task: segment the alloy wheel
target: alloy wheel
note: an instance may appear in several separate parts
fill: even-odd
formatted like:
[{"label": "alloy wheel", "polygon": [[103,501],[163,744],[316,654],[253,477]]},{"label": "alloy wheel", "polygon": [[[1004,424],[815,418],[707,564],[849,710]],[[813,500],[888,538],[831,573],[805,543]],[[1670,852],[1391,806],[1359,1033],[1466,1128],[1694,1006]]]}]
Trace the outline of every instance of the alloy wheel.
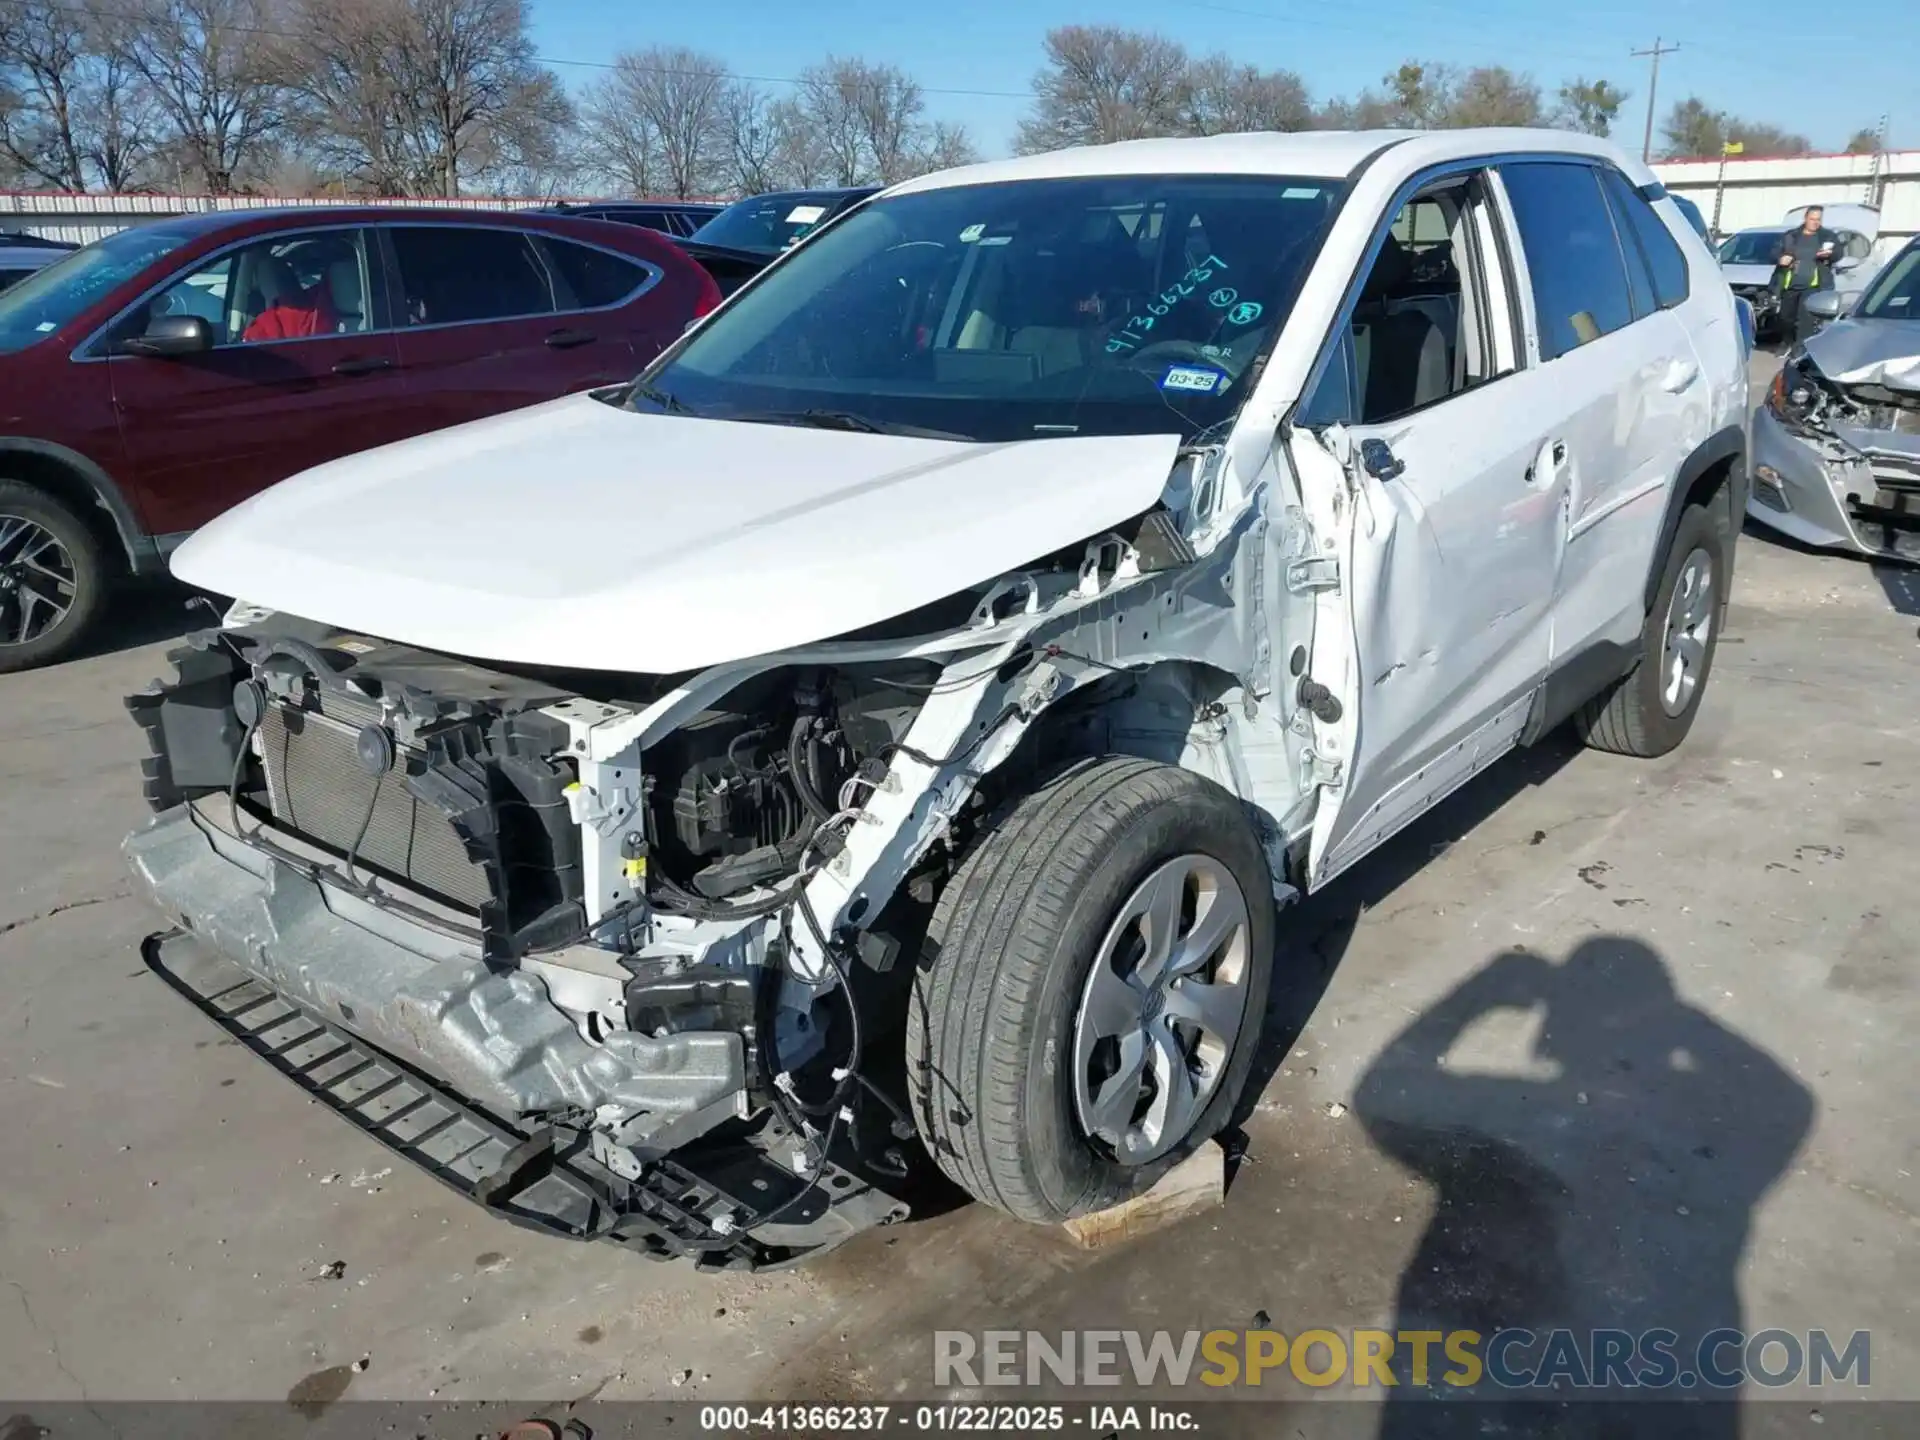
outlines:
[{"label": "alloy wheel", "polygon": [[0,645],[23,645],[39,639],[61,623],[72,609],[78,592],[75,560],[63,542],[38,522],[22,516],[0,513]]},{"label": "alloy wheel", "polygon": [[1715,612],[1713,563],[1706,549],[1697,547],[1687,555],[1673,588],[1665,625],[1661,685],[1661,705],[1668,716],[1682,715],[1692,702],[1705,669],[1708,644],[1711,638]]},{"label": "alloy wheel", "polygon": [[1245,1019],[1251,930],[1247,901],[1231,872],[1219,861],[1197,852],[1172,859],[1151,872],[1126,899],[1093,960],[1074,1028],[1074,1100],[1081,1130],[1107,1145],[1121,1164],[1144,1165],[1186,1139],[1220,1084]]}]

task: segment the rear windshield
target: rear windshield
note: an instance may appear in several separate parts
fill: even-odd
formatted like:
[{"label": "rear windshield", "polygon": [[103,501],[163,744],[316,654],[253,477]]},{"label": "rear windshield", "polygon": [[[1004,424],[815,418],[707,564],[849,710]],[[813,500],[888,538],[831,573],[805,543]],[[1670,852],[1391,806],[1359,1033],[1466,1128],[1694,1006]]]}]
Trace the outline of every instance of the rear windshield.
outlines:
[{"label": "rear windshield", "polygon": [[938,188],[872,200],[789,255],[702,327],[647,380],[684,412],[753,420],[823,409],[872,424],[995,441],[1077,434],[1203,433],[1236,413],[1323,240],[1343,187],[1325,178],[1185,174],[1066,178]]},{"label": "rear windshield", "polygon": [[1724,264],[1775,265],[1780,257],[1784,231],[1778,231],[1737,233],[1721,243],[1718,259]]},{"label": "rear windshield", "polygon": [[719,246],[765,252],[778,252],[791,246],[829,217],[843,197],[838,194],[785,193],[752,197],[729,206],[697,229],[691,238]]},{"label": "rear windshield", "polygon": [[136,277],[155,262],[188,242],[191,236],[156,226],[138,226],[119,232],[72,253],[23,280],[0,295],[0,353],[14,353],[59,330],[118,287]]}]

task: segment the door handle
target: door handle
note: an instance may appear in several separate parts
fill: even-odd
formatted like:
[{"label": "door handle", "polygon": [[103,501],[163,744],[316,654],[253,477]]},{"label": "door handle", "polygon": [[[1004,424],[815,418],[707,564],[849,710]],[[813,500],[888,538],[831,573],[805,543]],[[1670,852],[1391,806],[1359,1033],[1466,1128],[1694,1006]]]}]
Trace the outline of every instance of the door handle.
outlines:
[{"label": "door handle", "polygon": [[598,338],[594,332],[575,329],[560,329],[547,334],[543,343],[548,347],[556,350],[573,348],[591,343]]},{"label": "door handle", "polygon": [[1700,368],[1697,362],[1689,360],[1673,360],[1669,365],[1661,383],[1663,389],[1676,394],[1681,393],[1693,384],[1700,374]]},{"label": "door handle", "polygon": [[343,359],[332,365],[332,373],[342,376],[355,376],[378,372],[392,368],[392,360],[381,356],[366,356]]}]

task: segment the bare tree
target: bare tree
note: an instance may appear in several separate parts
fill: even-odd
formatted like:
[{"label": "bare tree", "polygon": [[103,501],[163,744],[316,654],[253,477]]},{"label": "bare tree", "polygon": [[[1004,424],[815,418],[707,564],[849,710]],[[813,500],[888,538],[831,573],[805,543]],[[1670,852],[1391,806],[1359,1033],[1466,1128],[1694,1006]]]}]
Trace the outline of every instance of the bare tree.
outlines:
[{"label": "bare tree", "polygon": [[1874,127],[1864,127],[1857,130],[1850,136],[1844,153],[1856,155],[1871,155],[1877,153],[1881,146],[1881,138],[1879,130]]},{"label": "bare tree", "polygon": [[1180,43],[1162,36],[1106,26],[1073,26],[1051,29],[1045,38],[1046,66],[1033,78],[1034,102],[1032,113],[1020,123],[1015,149],[1025,154],[1076,145],[1099,144],[1147,136],[1177,134],[1185,127],[1188,57]]},{"label": "bare tree", "polygon": [[735,81],[727,87],[720,100],[718,129],[720,149],[725,158],[726,191],[753,195],[774,189],[783,182],[780,172],[782,137],[779,111],[765,90],[749,81]]},{"label": "bare tree", "polygon": [[1564,128],[1604,137],[1610,133],[1612,124],[1629,94],[1603,79],[1589,81],[1582,77],[1576,77],[1560,86],[1554,122]]},{"label": "bare tree", "polygon": [[913,169],[923,137],[924,96],[920,86],[898,67],[856,61],[839,61],[839,84],[852,94],[874,179],[883,184],[898,182]]},{"label": "bare tree", "polygon": [[271,0],[127,0],[126,8],[102,15],[107,41],[128,72],[145,84],[164,123],[159,143],[171,151],[182,178],[216,194],[233,192],[246,164],[264,154],[267,141],[283,124],[282,56],[274,26],[280,10]]},{"label": "bare tree", "polygon": [[126,192],[140,186],[161,124],[149,89],[120,52],[101,44],[82,97],[79,136],[83,155],[104,188],[110,192]]},{"label": "bare tree", "polygon": [[802,72],[794,99],[798,114],[794,118],[806,127],[806,131],[825,159],[828,179],[839,186],[861,185],[873,177],[874,168],[868,145],[868,120],[858,82],[865,70],[864,62],[831,58]]},{"label": "bare tree", "polygon": [[1314,109],[1302,78],[1289,71],[1262,71],[1251,65],[1241,64],[1223,53],[1193,62],[1186,76],[1187,99],[1186,130],[1201,135],[1255,131],[1298,131],[1311,127]]},{"label": "bare tree", "polygon": [[945,122],[937,122],[925,129],[912,158],[910,174],[924,174],[978,163],[981,157],[965,127]]},{"label": "bare tree", "polygon": [[514,168],[538,168],[556,154],[560,134],[572,121],[572,110],[555,76],[535,62],[524,0],[398,0],[406,9],[405,43],[388,60],[403,95],[415,144],[430,161],[438,195],[458,196],[463,172],[477,177]]},{"label": "bare tree", "polygon": [[6,23],[0,27],[0,84],[14,96],[14,105],[0,109],[0,149],[12,167],[34,181],[58,189],[77,191],[87,188],[76,115],[89,59],[84,11],[59,3],[9,3],[2,12]]},{"label": "bare tree", "polygon": [[292,109],[290,125],[317,165],[338,172],[350,188],[382,195],[413,195],[432,190],[435,178],[417,142],[422,128],[408,116],[412,98],[404,94],[388,59],[409,44],[409,18],[403,5],[386,0],[295,0],[289,22],[292,33],[285,69],[298,102]]},{"label": "bare tree", "polygon": [[616,164],[609,167],[624,182],[646,179],[679,199],[713,192],[718,176],[728,168],[727,139],[724,125],[731,86],[722,61],[687,48],[657,48],[619,54],[612,70],[592,87],[585,105],[589,137],[605,128],[619,153],[644,157],[643,165]]},{"label": "bare tree", "polygon": [[810,114],[798,95],[777,102],[770,107],[769,114],[775,129],[776,143],[773,165],[778,185],[806,188],[828,183],[837,171],[836,157],[814,125]]},{"label": "bare tree", "polygon": [[1529,76],[1515,73],[1502,66],[1472,68],[1461,77],[1448,96],[1442,123],[1451,129],[1485,126],[1537,126],[1543,123],[1544,109],[1540,88]]}]

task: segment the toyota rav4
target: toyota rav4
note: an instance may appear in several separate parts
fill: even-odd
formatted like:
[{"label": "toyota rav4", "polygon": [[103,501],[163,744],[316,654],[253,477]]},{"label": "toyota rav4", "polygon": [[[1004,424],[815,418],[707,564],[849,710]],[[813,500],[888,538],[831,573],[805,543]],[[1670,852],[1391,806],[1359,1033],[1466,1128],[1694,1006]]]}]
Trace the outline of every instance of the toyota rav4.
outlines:
[{"label": "toyota rav4", "polygon": [[1031,1222],[1057,1222],[1133,1195],[1228,1123],[1249,1079],[1286,902],[1327,883],[1505,752],[1569,720],[1593,746],[1648,757],[1676,747],[1697,716],[1722,621],[1746,483],[1746,329],[1712,257],[1645,168],[1602,141],[1550,131],[1464,131],[1158,139],[998,162],[904,182],[819,228],[627,384],[392,445],[310,470],[215,520],[176,553],[178,576],[240,600],[129,707],[153,743],[145,790],[158,815],[126,840],[127,859],[171,927],[146,942],[146,961],[226,1030],[343,1117],[499,1214],[537,1228],[730,1267],[787,1262],[904,1214],[926,1155],[973,1196]]}]

